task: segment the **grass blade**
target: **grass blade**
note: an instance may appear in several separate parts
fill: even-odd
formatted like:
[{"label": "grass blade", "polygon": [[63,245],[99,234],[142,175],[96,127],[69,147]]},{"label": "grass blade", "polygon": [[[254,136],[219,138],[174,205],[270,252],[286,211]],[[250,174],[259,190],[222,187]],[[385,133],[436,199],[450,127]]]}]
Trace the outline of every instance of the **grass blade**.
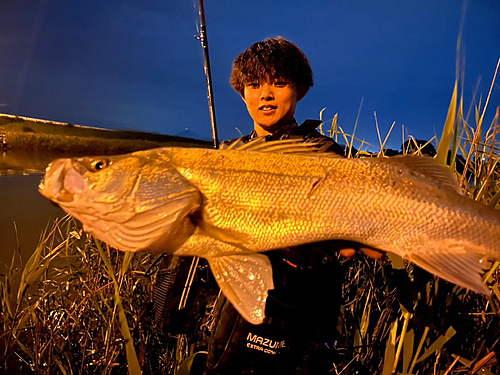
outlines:
[{"label": "grass blade", "polygon": [[447,161],[448,152],[453,133],[455,127],[455,123],[457,108],[458,81],[458,80],[458,78],[455,82],[454,88],[450,105],[440,141],[439,142],[437,153],[435,158],[440,164],[446,165]]},{"label": "grass blade", "polygon": [[424,353],[417,361],[417,363],[422,361],[431,355],[435,352],[441,349],[446,342],[452,337],[455,335],[456,331],[453,327],[450,326],[444,335],[441,335]]},{"label": "grass blade", "polygon": [[132,338],[122,303],[120,295],[119,285],[109,258],[102,248],[98,239],[94,239],[97,248],[111,278],[112,278],[115,291],[115,302],[118,309],[119,316],[118,318],[120,325],[120,329],[124,338],[128,364],[129,374],[134,375],[142,374]]},{"label": "grass blade", "polygon": [[389,337],[387,341],[384,359],[384,364],[383,368],[382,375],[390,375],[393,373],[393,369],[395,360],[395,356],[396,336],[397,332],[398,324],[397,320],[392,324]]},{"label": "grass blade", "polygon": [[403,353],[403,375],[405,375],[409,374],[407,371],[409,368],[413,354],[414,344],[414,332],[415,331],[411,330],[407,332],[405,342],[404,340]]},{"label": "grass blade", "polygon": [[405,341],[408,324],[411,317],[411,313],[410,313],[404,309],[403,308],[403,313],[404,321],[401,334],[399,341],[398,347],[396,352],[395,359],[393,367],[393,372],[396,372],[397,367],[404,342]]}]

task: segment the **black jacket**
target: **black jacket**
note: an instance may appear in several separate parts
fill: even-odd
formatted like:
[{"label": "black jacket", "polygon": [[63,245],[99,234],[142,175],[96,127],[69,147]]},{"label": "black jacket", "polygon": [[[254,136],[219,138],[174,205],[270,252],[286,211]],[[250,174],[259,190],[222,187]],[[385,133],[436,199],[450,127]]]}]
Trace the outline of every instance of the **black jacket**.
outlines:
[{"label": "black jacket", "polygon": [[[282,140],[289,139],[301,139],[305,142],[314,142],[320,140],[323,145],[329,145],[326,147],[322,148],[322,152],[333,152],[343,156],[345,152],[344,148],[339,145],[331,138],[321,134],[315,129],[322,123],[318,120],[307,120],[299,126],[295,121],[282,127],[274,133],[266,136],[266,141]],[[253,132],[240,138],[222,142],[220,148],[224,149],[237,142],[246,143],[257,137],[255,130]]]},{"label": "black jacket", "polygon": [[[335,339],[337,319],[340,307],[343,277],[336,255],[336,251],[349,245],[343,241],[326,241],[265,252],[272,264],[275,289],[270,290],[266,305],[266,319],[263,324],[257,326],[246,322],[224,297],[219,299],[215,312],[216,324],[212,333],[205,375],[246,374],[328,374],[332,367],[334,353],[324,344]],[[344,149],[330,138],[319,133],[316,129],[319,125],[319,121],[309,120],[298,126],[295,122],[281,128],[273,134],[267,136],[266,140],[302,139],[306,142],[322,141],[321,150],[344,155]],[[221,143],[221,150],[237,142],[246,143],[256,137],[255,131],[245,137]]]},{"label": "black jacket", "polygon": [[[165,331],[172,333],[184,333],[193,338],[208,319],[213,322],[209,338],[208,356],[205,375],[244,374],[329,374],[335,354],[325,343],[333,341],[337,333],[336,327],[341,301],[341,289],[343,277],[336,255],[338,250],[351,245],[343,241],[325,241],[266,252],[272,264],[275,289],[270,290],[266,305],[266,319],[263,324],[255,326],[245,321],[223,295],[218,298],[215,308],[207,319],[204,307],[217,295],[217,289],[211,281],[206,263],[202,259],[185,309],[179,311],[178,306],[191,262],[189,258],[177,259],[167,256],[164,269],[158,274],[155,295],[155,313],[157,323],[163,326]],[[344,149],[330,138],[320,134],[316,129],[321,122],[313,120],[308,120],[299,126],[294,122],[281,128],[273,134],[267,136],[265,140],[301,139],[305,142],[321,141],[321,151],[344,155]],[[246,143],[257,136],[253,132],[243,137],[221,143],[221,150],[237,142]]]}]

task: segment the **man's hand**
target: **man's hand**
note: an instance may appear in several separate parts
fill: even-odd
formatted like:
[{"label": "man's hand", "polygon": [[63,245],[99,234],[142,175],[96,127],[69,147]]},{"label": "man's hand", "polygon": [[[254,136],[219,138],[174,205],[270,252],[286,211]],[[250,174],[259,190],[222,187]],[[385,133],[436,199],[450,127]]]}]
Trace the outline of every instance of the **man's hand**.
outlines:
[{"label": "man's hand", "polygon": [[[366,247],[359,247],[358,251],[359,250],[369,257],[375,259],[380,259],[384,256],[384,252],[372,248]],[[352,257],[356,254],[357,250],[358,249],[352,248],[345,248],[341,250],[340,249],[340,254],[345,257],[348,258]]]}]

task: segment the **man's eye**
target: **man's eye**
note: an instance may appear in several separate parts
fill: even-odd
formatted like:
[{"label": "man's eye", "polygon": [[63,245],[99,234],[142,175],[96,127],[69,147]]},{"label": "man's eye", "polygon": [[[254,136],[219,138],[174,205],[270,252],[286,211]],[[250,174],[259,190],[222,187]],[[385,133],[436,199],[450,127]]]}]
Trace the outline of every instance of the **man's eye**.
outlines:
[{"label": "man's eye", "polygon": [[277,87],[284,87],[288,84],[286,82],[282,81],[278,81],[273,84]]},{"label": "man's eye", "polygon": [[258,88],[259,86],[259,84],[257,83],[249,83],[247,86],[251,88]]}]

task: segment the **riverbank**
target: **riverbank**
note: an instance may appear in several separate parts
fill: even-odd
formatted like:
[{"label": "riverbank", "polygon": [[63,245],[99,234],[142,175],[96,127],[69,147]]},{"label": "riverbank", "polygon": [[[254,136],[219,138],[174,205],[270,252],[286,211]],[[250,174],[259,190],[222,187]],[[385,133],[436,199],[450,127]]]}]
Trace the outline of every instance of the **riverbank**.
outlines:
[{"label": "riverbank", "polygon": [[104,155],[119,154],[159,147],[212,147],[212,142],[182,137],[134,131],[119,131],[43,120],[29,119],[0,114],[0,147],[4,150],[16,150],[74,155],[89,154],[99,154]]}]

